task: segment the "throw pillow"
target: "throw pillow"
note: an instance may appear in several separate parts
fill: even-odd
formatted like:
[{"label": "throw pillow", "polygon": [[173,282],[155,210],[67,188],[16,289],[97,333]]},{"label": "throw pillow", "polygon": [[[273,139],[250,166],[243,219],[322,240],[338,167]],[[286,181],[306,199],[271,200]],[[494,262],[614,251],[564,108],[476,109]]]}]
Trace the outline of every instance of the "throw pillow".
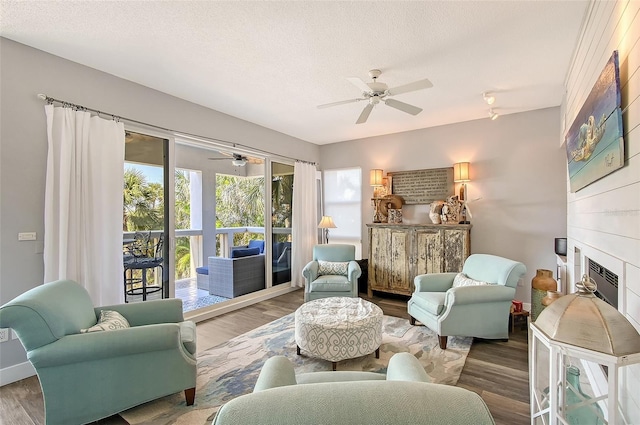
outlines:
[{"label": "throw pillow", "polygon": [[489,283],[483,281],[479,281],[468,277],[468,276],[463,273],[458,273],[455,277],[453,282],[453,286],[451,287],[475,286],[484,285],[489,285]]},{"label": "throw pillow", "polygon": [[264,253],[264,240],[251,240],[250,242],[249,240],[248,248],[259,248],[259,253]]},{"label": "throw pillow", "polygon": [[342,275],[347,276],[349,262],[334,262],[318,260],[319,265],[318,272],[319,275]]},{"label": "throw pillow", "polygon": [[107,331],[112,330],[129,328],[130,326],[129,322],[119,313],[115,311],[106,310],[102,310],[97,324],[87,329],[81,329],[81,333],[85,333],[101,331]]},{"label": "throw pillow", "polygon": [[260,248],[237,248],[232,250],[231,254],[231,258],[237,258],[251,256],[260,254]]}]

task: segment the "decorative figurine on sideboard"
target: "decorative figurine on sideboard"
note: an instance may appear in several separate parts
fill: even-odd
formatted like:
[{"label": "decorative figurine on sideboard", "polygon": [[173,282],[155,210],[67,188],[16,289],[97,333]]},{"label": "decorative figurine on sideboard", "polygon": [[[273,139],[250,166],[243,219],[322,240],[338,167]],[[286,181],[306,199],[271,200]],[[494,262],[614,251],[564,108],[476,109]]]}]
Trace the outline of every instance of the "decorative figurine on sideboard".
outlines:
[{"label": "decorative figurine on sideboard", "polygon": [[458,198],[458,196],[454,195],[449,197],[442,207],[441,220],[442,224],[458,224],[462,208],[462,202]]},{"label": "decorative figurine on sideboard", "polygon": [[444,201],[440,200],[436,201],[433,201],[430,205],[430,209],[429,216],[433,224],[441,224],[441,218],[442,210],[444,203]]}]

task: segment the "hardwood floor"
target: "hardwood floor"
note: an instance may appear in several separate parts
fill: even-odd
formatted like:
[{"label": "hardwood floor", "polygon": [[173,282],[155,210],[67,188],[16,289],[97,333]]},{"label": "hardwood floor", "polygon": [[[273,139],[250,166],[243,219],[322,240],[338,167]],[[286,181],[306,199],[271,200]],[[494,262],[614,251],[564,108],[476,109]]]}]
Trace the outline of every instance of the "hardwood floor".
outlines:
[{"label": "hardwood floor", "polygon": [[[517,329],[511,335],[509,341],[490,341],[475,339],[457,385],[478,393],[485,401],[498,425],[530,424],[528,376],[527,331]],[[198,353],[236,336],[295,311],[303,303],[303,294],[301,290],[259,303],[255,305],[202,322],[197,325]],[[0,423],[16,425],[44,425],[44,407],[37,377],[32,377],[0,388]],[[385,314],[409,319],[406,309],[407,297],[389,295],[368,297],[364,292],[360,296],[373,302],[382,308]],[[116,415],[95,423],[101,425],[127,425],[126,421]]]}]

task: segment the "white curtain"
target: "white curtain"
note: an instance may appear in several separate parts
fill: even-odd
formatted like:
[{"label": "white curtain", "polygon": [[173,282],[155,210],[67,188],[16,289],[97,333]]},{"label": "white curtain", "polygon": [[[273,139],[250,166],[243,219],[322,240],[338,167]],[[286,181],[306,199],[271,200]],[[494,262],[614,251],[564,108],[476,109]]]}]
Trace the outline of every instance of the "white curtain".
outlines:
[{"label": "white curtain", "polygon": [[123,123],[91,116],[89,112],[46,105],[48,145],[45,200],[44,269],[46,282],[62,279],[71,279],[83,285],[89,292],[96,307],[124,302],[122,243],[124,145],[125,135]]},{"label": "white curtain", "polygon": [[315,165],[297,161],[294,166],[293,203],[292,228],[292,256],[291,285],[294,287],[304,287],[304,279],[302,275],[302,270],[312,257],[313,246],[317,243],[318,226],[317,210],[316,167]]}]

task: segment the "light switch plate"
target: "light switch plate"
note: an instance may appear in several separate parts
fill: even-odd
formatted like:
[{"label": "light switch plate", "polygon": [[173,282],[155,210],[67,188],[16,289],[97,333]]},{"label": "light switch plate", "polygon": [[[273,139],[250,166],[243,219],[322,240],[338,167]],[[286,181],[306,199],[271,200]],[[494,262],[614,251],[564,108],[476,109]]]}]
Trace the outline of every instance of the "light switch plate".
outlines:
[{"label": "light switch plate", "polygon": [[36,239],[36,232],[20,232],[22,233],[18,233],[18,240],[21,241],[35,241]]}]

